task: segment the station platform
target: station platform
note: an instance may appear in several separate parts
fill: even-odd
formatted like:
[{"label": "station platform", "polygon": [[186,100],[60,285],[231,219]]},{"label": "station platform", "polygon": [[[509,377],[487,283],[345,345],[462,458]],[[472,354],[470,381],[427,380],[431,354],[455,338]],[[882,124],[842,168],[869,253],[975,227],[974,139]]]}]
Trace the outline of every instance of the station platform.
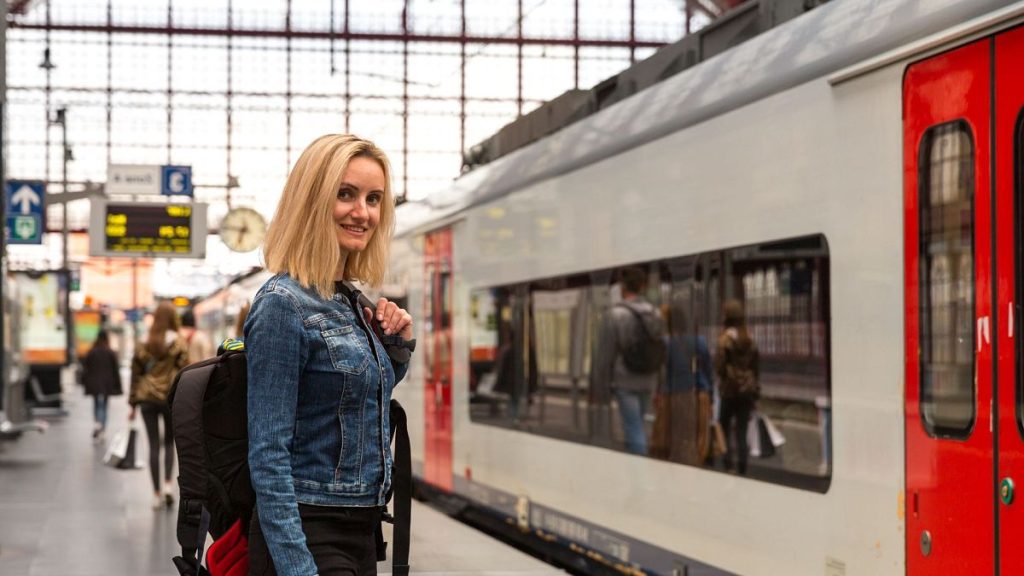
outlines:
[{"label": "station platform", "polygon": [[[79,386],[65,386],[65,403],[69,416],[52,420],[46,433],[26,433],[15,441],[0,441],[0,576],[105,576],[113,574],[137,576],[176,576],[171,558],[180,553],[175,537],[176,508],[152,510],[148,470],[116,470],[101,464],[107,443],[92,441],[92,399],[83,395]],[[427,506],[414,500],[410,562],[413,575],[551,576],[565,573],[510,547]],[[108,434],[127,424],[128,407],[124,396],[111,398]],[[142,438],[136,455],[140,463],[148,462],[144,432],[140,431]],[[378,565],[381,576],[392,573],[389,560]]]}]

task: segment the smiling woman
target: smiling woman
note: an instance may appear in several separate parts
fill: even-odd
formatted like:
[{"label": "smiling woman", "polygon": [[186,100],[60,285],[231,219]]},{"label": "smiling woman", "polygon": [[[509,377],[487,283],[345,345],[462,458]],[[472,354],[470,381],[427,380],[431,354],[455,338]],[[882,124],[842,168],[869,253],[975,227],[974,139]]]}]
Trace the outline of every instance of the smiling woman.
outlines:
[{"label": "smiling woman", "polygon": [[288,178],[264,245],[268,271],[275,273],[256,294],[243,331],[247,350],[249,462],[258,511],[249,530],[251,573],[291,575],[376,574],[376,532],[391,479],[392,460],[389,442],[389,405],[393,389],[406,373],[412,348],[412,316],[392,302],[380,297],[374,309],[359,305],[360,294],[351,281],[379,286],[383,280],[394,219],[388,157],[372,143],[349,135],[323,135],[301,154]]},{"label": "smiling woman", "polygon": [[386,179],[381,164],[368,156],[357,156],[350,160],[338,192],[333,214],[339,246],[342,253],[341,259],[336,269],[335,280],[343,280],[345,264],[349,253],[362,251],[368,244],[380,220],[381,204],[385,194]]}]

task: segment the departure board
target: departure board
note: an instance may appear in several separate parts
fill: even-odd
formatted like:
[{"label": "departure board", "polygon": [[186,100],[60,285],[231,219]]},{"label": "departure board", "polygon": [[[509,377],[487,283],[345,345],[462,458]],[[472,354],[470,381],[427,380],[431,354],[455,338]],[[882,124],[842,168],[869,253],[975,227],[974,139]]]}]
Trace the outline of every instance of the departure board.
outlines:
[{"label": "departure board", "polygon": [[90,254],[94,256],[201,258],[205,256],[206,230],[206,204],[183,204],[116,202],[100,201],[93,202],[90,232]]}]

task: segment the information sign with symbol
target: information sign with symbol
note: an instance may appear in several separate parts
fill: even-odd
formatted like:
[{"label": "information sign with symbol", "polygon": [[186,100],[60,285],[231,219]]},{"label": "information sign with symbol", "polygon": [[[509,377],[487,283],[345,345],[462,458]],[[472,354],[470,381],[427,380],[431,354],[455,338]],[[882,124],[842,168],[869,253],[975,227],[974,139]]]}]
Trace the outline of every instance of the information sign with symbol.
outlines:
[{"label": "information sign with symbol", "polygon": [[165,165],[161,167],[161,195],[183,195],[192,196],[193,194],[191,166]]},{"label": "information sign with symbol", "polygon": [[41,244],[43,232],[45,231],[45,184],[41,181],[8,180],[5,184],[6,217],[5,234],[6,242],[10,244]]},{"label": "information sign with symbol", "polygon": [[192,173],[192,166],[168,165],[135,165],[109,164],[107,174],[106,191],[108,195],[162,195],[167,196],[176,195],[193,196]]}]

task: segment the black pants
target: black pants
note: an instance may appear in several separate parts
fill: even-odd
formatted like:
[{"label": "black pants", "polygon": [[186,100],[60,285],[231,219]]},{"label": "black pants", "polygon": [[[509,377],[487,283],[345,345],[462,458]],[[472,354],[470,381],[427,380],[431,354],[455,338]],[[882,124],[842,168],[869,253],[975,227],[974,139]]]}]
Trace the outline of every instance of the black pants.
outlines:
[{"label": "black pants", "polygon": [[747,426],[755,404],[752,400],[745,398],[723,398],[721,399],[719,419],[726,437],[728,450],[724,457],[726,469],[736,469],[739,474],[746,474],[749,449],[747,441]]},{"label": "black pants", "polygon": [[160,481],[160,450],[161,440],[158,422],[160,417],[163,417],[164,427],[163,443],[165,460],[164,481],[170,481],[173,477],[173,469],[175,457],[175,451],[172,431],[170,407],[166,404],[156,404],[142,403],[140,407],[147,435],[149,448],[149,464],[154,492],[160,492],[161,488]]},{"label": "black pants", "polygon": [[[381,508],[330,507],[299,504],[299,513],[308,548],[312,554],[320,576],[377,576],[376,531],[380,521]],[[258,513],[254,513],[251,521],[248,540],[250,565],[249,576],[276,576],[276,571],[259,524]]]}]

